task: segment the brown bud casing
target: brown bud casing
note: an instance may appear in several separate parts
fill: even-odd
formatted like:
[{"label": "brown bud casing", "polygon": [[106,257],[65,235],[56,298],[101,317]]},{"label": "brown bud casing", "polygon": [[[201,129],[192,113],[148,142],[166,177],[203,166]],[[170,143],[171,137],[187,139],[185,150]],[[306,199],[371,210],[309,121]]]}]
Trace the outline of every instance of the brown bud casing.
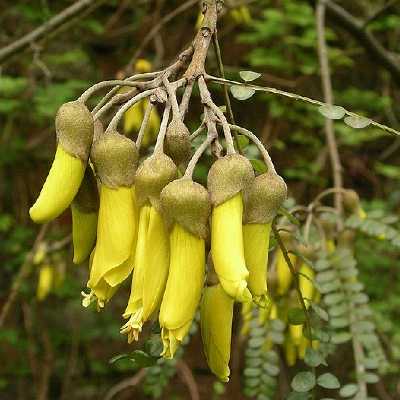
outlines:
[{"label": "brown bud casing", "polygon": [[55,123],[57,139],[58,142],[66,152],[80,159],[86,163],[89,156],[90,150],[92,144],[94,132],[94,122],[92,116],[86,105],[79,101],[74,101],[63,104],[59,109],[56,116]]},{"label": "brown bud casing", "polygon": [[179,166],[180,164],[185,163],[189,160],[191,152],[190,132],[186,126],[181,120],[177,118],[173,118],[168,126],[165,138],[164,149],[165,153],[170,156],[175,163]]},{"label": "brown bud casing", "polygon": [[251,163],[243,156],[236,154],[232,154],[219,159],[213,164],[209,170],[207,184],[213,206],[217,206],[233,197],[252,183],[254,179],[254,172]]},{"label": "brown bud casing", "polygon": [[94,165],[95,171],[101,183],[111,188],[115,188],[123,186],[128,187],[133,186],[138,159],[138,153],[134,142],[128,138],[115,131],[102,135],[93,145],[91,152],[91,159]]},{"label": "brown bud casing", "polygon": [[171,226],[175,223],[180,224],[184,229],[197,236],[205,239],[208,233],[207,226],[209,216],[211,208],[208,192],[202,185],[194,182],[190,179],[179,179],[170,183],[162,190],[160,198],[162,210],[169,225]]},{"label": "brown bud casing", "polygon": [[343,196],[343,202],[345,209],[349,211],[350,212],[355,212],[359,209],[360,205],[360,199],[358,194],[354,190],[348,189],[344,191]]},{"label": "brown bud casing", "polygon": [[96,119],[94,122],[94,131],[93,142],[94,142],[100,138],[104,133],[104,127],[102,123],[99,119]]},{"label": "brown bud casing", "polygon": [[268,172],[256,177],[244,192],[244,201],[245,207],[244,220],[245,224],[254,223],[262,224],[271,222],[275,216],[279,208],[287,196],[287,186],[283,179],[277,174]]},{"label": "brown bud casing", "polygon": [[159,202],[160,194],[163,188],[177,177],[177,168],[176,166],[170,157],[162,153],[158,153],[153,155],[145,160],[138,168],[135,178],[135,185],[137,202],[139,207],[143,206],[148,201],[159,210]]}]

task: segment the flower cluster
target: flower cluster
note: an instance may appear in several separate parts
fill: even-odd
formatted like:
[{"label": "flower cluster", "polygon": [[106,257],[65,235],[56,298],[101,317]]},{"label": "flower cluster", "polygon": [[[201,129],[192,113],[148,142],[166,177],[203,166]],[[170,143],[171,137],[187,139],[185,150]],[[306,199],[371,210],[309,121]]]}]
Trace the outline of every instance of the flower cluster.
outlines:
[{"label": "flower cluster", "polygon": [[[164,111],[153,153],[148,158],[140,159],[137,143],[116,131],[117,120],[113,120],[105,131],[99,119],[94,117],[81,99],[63,105],[56,116],[57,149],[54,161],[37,201],[30,210],[31,219],[39,223],[52,220],[70,206],[72,212],[74,264],[89,260],[88,293],[82,292],[85,308],[95,301],[99,310],[112,298],[124,281],[131,279],[131,292],[123,317],[127,320],[120,330],[131,342],[138,339],[146,322],[158,320],[163,348],[161,356],[172,359],[188,332],[196,313],[200,307],[201,330],[206,358],[212,371],[223,381],[228,380],[234,302],[252,302],[261,307],[268,307],[267,274],[269,240],[272,221],[286,196],[286,185],[273,167],[257,177],[249,160],[236,152],[228,125],[219,109],[212,106],[208,97],[204,97],[207,140],[192,154],[191,138],[168,80],[164,77],[164,90],[153,93],[152,101],[164,103]],[[209,170],[207,188],[192,180],[193,170],[206,148],[219,145],[219,151],[214,153],[216,160]],[[217,124],[222,124],[227,144],[226,154],[218,142]],[[121,108],[118,115],[122,115],[135,101],[130,101]]]}]

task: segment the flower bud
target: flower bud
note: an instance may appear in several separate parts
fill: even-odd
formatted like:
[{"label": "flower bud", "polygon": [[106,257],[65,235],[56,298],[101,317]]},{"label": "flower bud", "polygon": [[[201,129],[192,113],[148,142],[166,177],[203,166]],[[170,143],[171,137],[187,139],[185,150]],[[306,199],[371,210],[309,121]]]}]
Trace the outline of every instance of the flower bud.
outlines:
[{"label": "flower bud", "polygon": [[353,190],[349,189],[344,191],[343,196],[343,203],[346,210],[357,215],[361,219],[365,219],[367,215],[366,214],[364,210],[362,209],[360,199],[358,193]]},{"label": "flower bud", "polygon": [[203,347],[207,362],[212,372],[223,382],[228,382],[230,373],[229,365],[231,344],[231,337],[234,300],[229,296],[225,292],[220,284],[210,287],[206,287],[202,298],[200,311],[201,315],[201,334],[203,343]]},{"label": "flower bud", "polygon": [[169,124],[167,130],[165,138],[164,149],[166,154],[170,156],[178,166],[183,163],[185,163],[189,160],[191,151],[190,133],[188,129],[184,123],[178,118],[173,118]]},{"label": "flower bud", "polygon": [[160,194],[165,186],[177,177],[177,168],[172,159],[163,153],[159,153],[151,156],[145,160],[138,168],[135,178],[135,185],[138,205],[139,207],[143,206],[146,202],[150,202],[154,206],[159,209],[160,207],[159,202]]},{"label": "flower bud", "polygon": [[73,263],[79,264],[86,260],[90,255],[94,247],[96,239],[97,223],[97,217],[99,205],[99,199],[96,181],[91,168],[87,168],[80,188],[71,205],[72,221],[72,234],[74,253]]},{"label": "flower bud", "polygon": [[91,152],[91,157],[95,170],[97,176],[102,184],[110,188],[125,187],[132,187],[134,180],[138,158],[136,147],[134,142],[128,138],[114,131],[103,135],[93,144]]},{"label": "flower bud", "polygon": [[205,245],[206,225],[210,208],[208,194],[205,188],[189,180],[185,179],[171,182],[161,192],[161,205],[164,214],[168,216],[171,225],[170,242],[170,262],[168,279],[160,310],[159,320],[162,331],[161,335],[164,347],[162,354],[165,358],[172,358],[178,347],[188,332],[195,314],[200,298],[205,276]]},{"label": "flower bud", "polygon": [[250,185],[245,189],[245,207],[243,232],[244,250],[246,265],[249,272],[248,283],[249,289],[253,296],[254,301],[261,306],[266,307],[269,301],[267,291],[267,274],[269,242],[271,227],[271,223],[276,214],[278,209],[286,198],[287,190],[286,185],[281,177],[275,174],[270,173],[266,173],[256,177]]},{"label": "flower bud", "polygon": [[53,266],[45,264],[41,266],[39,272],[39,276],[36,294],[38,301],[43,301],[49,294],[53,286],[54,276],[54,270]]}]

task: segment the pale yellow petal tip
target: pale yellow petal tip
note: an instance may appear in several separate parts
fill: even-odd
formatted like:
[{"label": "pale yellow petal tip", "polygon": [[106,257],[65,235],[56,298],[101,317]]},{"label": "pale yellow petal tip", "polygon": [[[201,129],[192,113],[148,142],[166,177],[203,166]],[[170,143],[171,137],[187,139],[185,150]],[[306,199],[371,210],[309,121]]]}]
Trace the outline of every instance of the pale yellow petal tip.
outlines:
[{"label": "pale yellow petal tip", "polygon": [[83,295],[82,301],[82,305],[84,308],[88,308],[91,304],[95,302],[97,307],[97,311],[99,311],[105,307],[105,301],[101,299],[97,298],[97,297],[93,291],[91,291],[88,294],[83,291],[81,293],[82,297]]},{"label": "pale yellow petal tip", "polygon": [[358,217],[363,220],[365,220],[367,218],[367,214],[360,206],[358,209]]},{"label": "pale yellow petal tip", "polygon": [[163,344],[163,350],[161,354],[162,357],[166,359],[173,359],[177,350],[178,349],[181,342],[180,340],[175,337],[173,333],[169,329],[165,328],[162,328],[161,335],[162,340]]},{"label": "pale yellow petal tip", "polygon": [[[143,318],[143,309],[141,308],[138,310],[130,316],[128,322],[121,327],[120,332],[122,334],[126,334],[128,339],[128,343],[130,344],[134,341],[138,341],[139,340],[139,336],[142,331],[143,323],[142,316]],[[127,319],[127,314],[124,314],[123,317]]]},{"label": "pale yellow petal tip", "polygon": [[254,295],[253,298],[253,302],[258,306],[264,309],[270,309],[272,305],[272,303],[271,299],[266,292],[261,295]]},{"label": "pale yellow petal tip", "polygon": [[253,298],[251,293],[247,287],[247,282],[245,281],[240,281],[239,285],[238,286],[236,297],[235,297],[238,302],[242,302],[244,303],[248,302],[252,302]]}]

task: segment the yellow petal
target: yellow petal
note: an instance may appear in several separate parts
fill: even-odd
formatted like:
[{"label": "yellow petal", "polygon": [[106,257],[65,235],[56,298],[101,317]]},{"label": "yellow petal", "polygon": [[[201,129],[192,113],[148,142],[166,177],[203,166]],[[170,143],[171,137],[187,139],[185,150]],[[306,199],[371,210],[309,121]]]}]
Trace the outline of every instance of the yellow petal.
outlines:
[{"label": "yellow petal", "polygon": [[102,277],[111,286],[115,286],[119,284],[128,277],[133,268],[134,242],[136,234],[135,207],[131,188],[121,187],[113,189],[101,184],[100,195],[100,203],[97,230],[97,241],[93,259],[93,263],[88,284],[91,289],[96,286]]},{"label": "yellow petal", "polygon": [[88,258],[95,245],[97,228],[97,221],[98,217],[96,212],[85,212],[73,204],[71,204],[72,224],[72,233],[74,254],[73,261],[74,264],[80,264]]},{"label": "yellow petal", "polygon": [[241,302],[251,300],[251,294],[247,287],[247,280],[249,273],[246,267],[244,256],[242,224],[243,205],[242,196],[240,193],[214,208],[212,212],[211,243],[211,249],[214,267],[223,288],[230,296]]},{"label": "yellow petal", "polygon": [[83,178],[86,166],[80,159],[74,157],[68,153],[58,144],[53,163],[38,198],[33,206],[29,210],[30,216],[33,221],[37,223],[45,223],[59,216],[71,203],[78,191]]},{"label": "yellow petal", "polygon": [[[276,257],[277,277],[278,284],[277,291],[278,295],[282,295],[286,294],[291,285],[293,278],[288,265],[287,264],[281,249],[278,249]],[[293,266],[295,265],[296,257],[292,254],[288,254]]]},{"label": "yellow petal", "polygon": [[303,336],[300,343],[298,347],[298,353],[299,359],[303,360],[304,359],[307,347],[309,347],[309,343],[310,343],[308,339]]},{"label": "yellow petal", "polygon": [[166,285],[169,269],[170,262],[169,253],[169,238],[165,224],[160,213],[153,207],[151,207],[148,232],[147,233],[146,250],[147,254],[143,285],[143,318],[145,322],[153,313],[159,309]]},{"label": "yellow petal", "polygon": [[129,318],[126,324],[122,326],[121,333],[128,335],[128,340],[129,344],[133,340],[138,340],[139,332],[141,332],[143,323],[143,284],[146,261],[148,255],[146,252],[147,238],[147,234],[149,226],[151,205],[147,204],[140,208],[139,222],[136,249],[134,262],[135,266],[132,278],[131,291],[129,301],[123,316],[125,318]]},{"label": "yellow petal", "polygon": [[299,281],[300,291],[308,309],[310,302],[313,298],[315,291],[314,286],[312,281],[314,278],[315,274],[313,270],[307,264],[303,263],[299,271]]},{"label": "yellow petal", "polygon": [[54,270],[52,266],[48,265],[44,265],[40,267],[38,284],[37,289],[36,295],[38,300],[41,301],[45,299],[47,297],[51,290],[53,285],[54,274]]},{"label": "yellow petal", "polygon": [[124,115],[123,126],[123,130],[125,134],[125,135],[129,135],[130,133],[139,131],[142,122],[143,116],[142,106],[141,102],[138,102],[127,110]]},{"label": "yellow petal", "polygon": [[263,307],[267,307],[270,301],[267,292],[267,272],[268,260],[269,242],[271,227],[271,223],[267,224],[247,224],[243,226],[243,236],[245,260],[247,268],[249,272],[248,283],[248,287],[253,297],[255,303]]},{"label": "yellow petal", "polygon": [[170,235],[170,260],[169,273],[165,291],[161,305],[159,319],[164,345],[163,356],[173,356],[177,346],[176,340],[179,344],[186,335],[195,314],[200,298],[205,276],[205,245],[204,240],[194,235],[187,231],[179,224],[175,224]]},{"label": "yellow petal", "polygon": [[292,343],[296,345],[299,345],[301,342],[303,335],[303,325],[293,325],[289,324],[289,333],[291,340]]},{"label": "yellow petal", "polygon": [[326,246],[327,252],[331,254],[332,253],[335,251],[335,246],[336,248],[334,240],[330,239],[327,239],[326,242]]},{"label": "yellow petal", "polygon": [[225,293],[220,284],[215,286],[205,288],[201,304],[201,332],[204,350],[208,365],[213,373],[223,382],[228,382],[230,373],[229,364],[230,356],[233,307],[234,302],[232,298]]}]

